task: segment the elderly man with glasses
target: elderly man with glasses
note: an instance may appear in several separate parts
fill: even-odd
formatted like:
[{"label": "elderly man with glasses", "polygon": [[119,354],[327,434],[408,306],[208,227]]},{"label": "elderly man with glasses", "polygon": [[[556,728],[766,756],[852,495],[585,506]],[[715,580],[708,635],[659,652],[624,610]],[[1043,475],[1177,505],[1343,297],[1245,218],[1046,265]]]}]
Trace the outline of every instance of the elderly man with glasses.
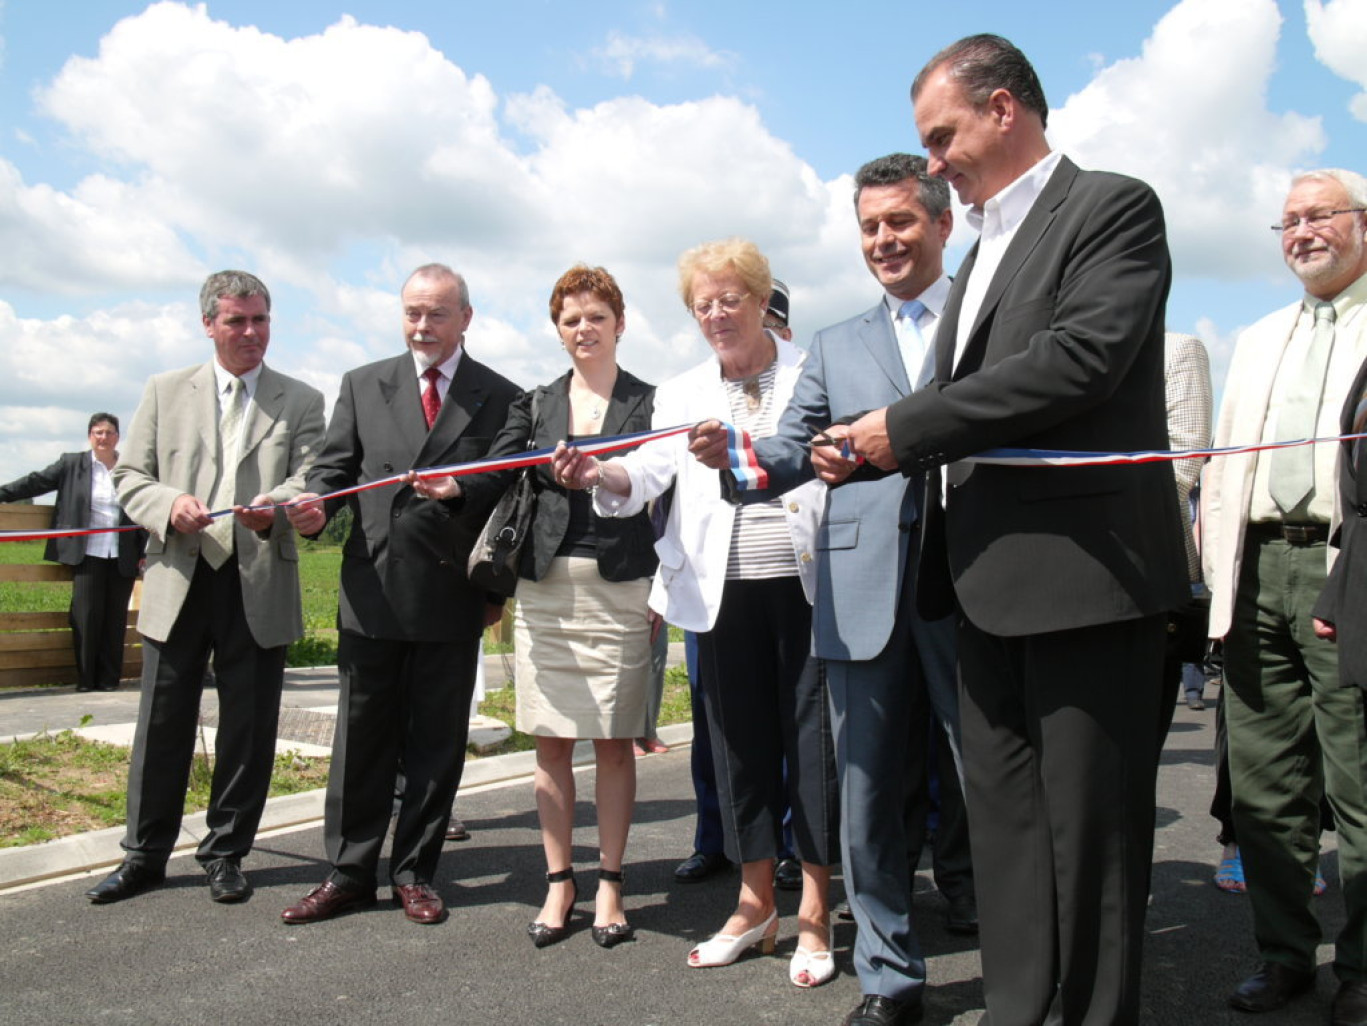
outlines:
[{"label": "elderly man with glasses", "polygon": [[[1335,943],[1334,971],[1339,980],[1331,1024],[1367,1024],[1367,741],[1361,689],[1341,686],[1334,645],[1315,633],[1311,612],[1336,554],[1335,534],[1342,512],[1335,503],[1337,445],[1321,444],[1222,457],[1207,471],[1203,505],[1206,578],[1212,594],[1210,635],[1224,638],[1226,695],[1234,821],[1240,843],[1261,966],[1228,997],[1230,1006],[1248,1012],[1270,1011],[1314,986],[1320,928],[1311,904],[1317,866],[1321,795],[1327,796],[1338,830],[1338,864],[1347,917]],[[1367,352],[1367,179],[1353,172],[1330,169],[1305,173],[1294,179],[1275,231],[1287,265],[1304,287],[1304,297],[1262,319],[1241,335],[1230,367],[1215,439],[1217,447],[1335,436],[1348,389]]]}]

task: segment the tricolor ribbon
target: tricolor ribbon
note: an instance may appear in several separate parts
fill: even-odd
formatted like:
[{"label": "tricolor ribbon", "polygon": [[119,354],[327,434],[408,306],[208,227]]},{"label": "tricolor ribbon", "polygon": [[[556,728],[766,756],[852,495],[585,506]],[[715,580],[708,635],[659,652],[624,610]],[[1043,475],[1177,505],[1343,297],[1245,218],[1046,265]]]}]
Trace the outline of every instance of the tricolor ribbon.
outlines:
[{"label": "tricolor ribbon", "polygon": [[[522,450],[506,456],[487,457],[464,463],[418,469],[414,472],[422,479],[454,477],[516,469],[549,463],[555,451],[555,446],[533,450]],[[574,448],[587,455],[593,456],[620,451],[688,432],[692,424],[607,437],[575,444]],[[38,531],[0,531],[0,542],[43,540],[141,529],[134,525],[113,528],[53,529]],[[370,490],[408,482],[409,471],[320,495],[321,500],[337,499]],[[233,514],[232,508],[209,513],[211,519]],[[271,510],[277,508],[276,504],[244,508],[252,510]],[[281,503],[280,508],[292,503]]]},{"label": "tricolor ribbon", "polygon": [[728,424],[723,424],[727,431],[729,468],[741,490],[764,489],[768,486],[769,474],[760,464],[756,455],[748,432]]}]

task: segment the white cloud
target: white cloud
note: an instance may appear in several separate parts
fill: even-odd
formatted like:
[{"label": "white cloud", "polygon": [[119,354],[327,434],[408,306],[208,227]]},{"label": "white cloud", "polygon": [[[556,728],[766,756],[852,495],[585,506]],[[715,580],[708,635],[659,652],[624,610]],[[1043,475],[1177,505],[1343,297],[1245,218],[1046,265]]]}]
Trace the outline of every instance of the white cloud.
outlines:
[{"label": "white cloud", "polygon": [[1340,77],[1363,88],[1350,102],[1349,109],[1358,120],[1367,122],[1367,0],[1305,0],[1304,5],[1309,37],[1314,46],[1317,59]]},{"label": "white cloud", "polygon": [[1281,115],[1267,109],[1267,84],[1276,67],[1276,46],[1282,21],[1275,0],[1182,0],[1158,22],[1138,57],[1114,61],[1051,116],[1051,138],[1082,165],[1125,172],[1150,182],[1163,200],[1177,273],[1226,279],[1279,275],[1285,271],[1267,226],[1280,209],[1293,169],[1313,162],[1327,144],[1320,119],[1289,112]]},{"label": "white cloud", "polygon": [[593,50],[592,55],[598,65],[605,73],[629,80],[635,72],[637,64],[645,62],[669,65],[678,65],[706,69],[723,69],[733,66],[737,59],[735,54],[713,50],[697,37],[688,34],[672,36],[657,35],[633,36],[614,31],[609,33],[604,45]]}]

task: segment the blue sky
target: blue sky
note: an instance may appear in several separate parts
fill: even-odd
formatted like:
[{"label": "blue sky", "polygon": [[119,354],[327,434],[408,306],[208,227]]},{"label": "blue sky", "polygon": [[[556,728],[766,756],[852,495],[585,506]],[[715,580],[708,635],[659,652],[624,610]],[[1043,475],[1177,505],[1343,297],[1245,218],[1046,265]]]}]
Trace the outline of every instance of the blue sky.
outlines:
[{"label": "blue sky", "polygon": [[[1012,38],[1036,63],[1052,106],[1051,140],[1083,165],[1127,172],[1152,182],[1167,209],[1176,276],[1167,322],[1207,339],[1220,378],[1237,330],[1299,294],[1270,231],[1292,172],[1326,164],[1367,171],[1367,0],[1140,0],[1103,9],[1087,2],[830,5],[505,2],[489,6],[428,2],[139,4],[104,0],[0,0],[0,481],[80,446],[91,409],[131,414],[147,375],[208,357],[193,301],[205,272],[238,265],[263,275],[276,297],[270,363],[333,394],[344,369],[398,350],[397,286],[412,265],[440,258],[467,273],[476,309],[469,350],[526,386],[553,378],[565,367],[544,309],[553,279],[576,260],[605,265],[622,281],[630,312],[622,365],[657,381],[701,358],[705,347],[674,292],[674,260],[685,247],[732,233],[754,238],[793,288],[797,337],[867,308],[878,296],[859,255],[847,177],[864,160],[899,149],[918,150],[907,92],[911,78],[933,51],[968,32],[994,31]],[[951,268],[969,243],[962,229],[951,239]]]}]

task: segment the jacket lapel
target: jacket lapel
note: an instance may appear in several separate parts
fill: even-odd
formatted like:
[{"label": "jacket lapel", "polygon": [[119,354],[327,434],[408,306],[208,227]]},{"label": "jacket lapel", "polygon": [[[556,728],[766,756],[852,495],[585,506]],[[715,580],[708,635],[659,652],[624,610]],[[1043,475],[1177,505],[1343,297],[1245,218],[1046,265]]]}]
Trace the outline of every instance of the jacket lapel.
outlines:
[{"label": "jacket lapel", "polygon": [[239,464],[254,452],[283,412],[285,390],[281,376],[264,365],[257,381],[255,395],[245,412],[245,422],[242,427],[242,442],[239,452]]},{"label": "jacket lapel", "polygon": [[645,397],[646,391],[637,380],[619,368],[609,405],[606,411],[602,427],[602,434],[610,436],[623,433],[625,424],[632,419]]},{"label": "jacket lapel", "polygon": [[[487,399],[487,392],[478,366],[465,352],[459,361],[455,374],[431,431],[426,433],[419,447],[415,465],[420,467],[432,464],[448,452],[470,424],[471,420]],[[418,393],[416,375],[410,375],[409,386],[412,392],[413,406],[419,428],[425,427]]]},{"label": "jacket lapel", "polygon": [[[429,438],[423,414],[413,359],[410,354],[405,353],[390,361],[378,374],[377,382],[382,402],[406,450],[415,453],[414,466],[423,466],[417,459]],[[447,401],[451,398],[448,392]]]},{"label": "jacket lapel", "polygon": [[861,320],[858,330],[858,337],[873,360],[893,384],[900,395],[910,394],[912,382],[902,360],[893,324],[885,302],[881,301],[878,306],[869,311]]},{"label": "jacket lapel", "polygon": [[[568,391],[571,375],[567,373],[540,391],[540,397],[537,403],[537,421],[545,427],[546,431],[557,440],[567,439],[571,431]],[[531,437],[534,441],[538,436],[537,425],[531,424]]]}]

